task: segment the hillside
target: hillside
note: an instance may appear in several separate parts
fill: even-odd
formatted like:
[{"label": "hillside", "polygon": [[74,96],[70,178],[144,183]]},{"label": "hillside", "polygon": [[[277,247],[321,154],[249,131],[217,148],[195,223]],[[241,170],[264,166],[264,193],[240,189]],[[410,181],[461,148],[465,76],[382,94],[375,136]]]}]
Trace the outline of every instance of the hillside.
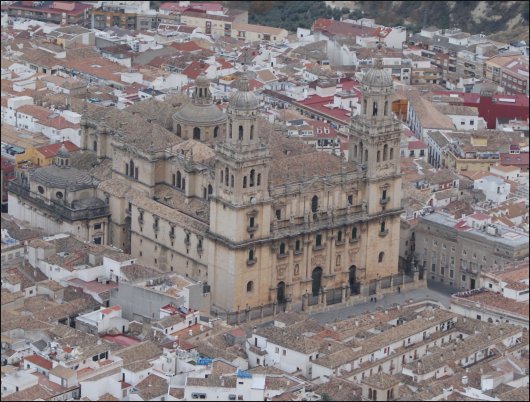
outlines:
[{"label": "hillside", "polygon": [[458,27],[465,31],[472,33],[496,34],[496,38],[510,41],[514,39],[521,39],[528,40],[528,2],[518,1],[325,1],[288,1],[227,1],[227,6],[235,8],[243,8],[249,10],[249,22],[253,23],[286,28],[293,33],[298,26],[309,28],[316,17],[334,18],[338,19],[342,16],[346,18],[374,18],[377,23],[391,26],[402,25],[415,32],[423,26],[429,26],[433,25],[441,28]]}]

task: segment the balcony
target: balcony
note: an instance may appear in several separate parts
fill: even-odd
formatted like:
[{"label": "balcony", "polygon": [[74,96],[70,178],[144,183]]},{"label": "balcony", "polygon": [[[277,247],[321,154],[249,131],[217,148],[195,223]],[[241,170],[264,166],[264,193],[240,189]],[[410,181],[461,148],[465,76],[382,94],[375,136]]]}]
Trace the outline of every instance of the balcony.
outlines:
[{"label": "balcony", "polygon": [[350,237],[349,239],[349,243],[351,244],[358,243],[360,239],[360,235],[358,235],[354,238]]},{"label": "balcony", "polygon": [[258,261],[256,260],[258,259],[254,258],[251,260],[247,260],[247,266],[251,266],[255,264]]},{"label": "balcony", "polygon": [[386,228],[384,231],[380,231],[379,234],[380,237],[385,237],[389,232],[388,228],[387,230]]},{"label": "balcony", "polygon": [[248,225],[247,228],[247,232],[249,233],[253,233],[257,231],[259,227],[260,226],[256,224],[252,226]]},{"label": "balcony", "polygon": [[379,202],[380,202],[381,205],[385,205],[389,202],[391,198],[388,196],[385,198],[380,198]]}]

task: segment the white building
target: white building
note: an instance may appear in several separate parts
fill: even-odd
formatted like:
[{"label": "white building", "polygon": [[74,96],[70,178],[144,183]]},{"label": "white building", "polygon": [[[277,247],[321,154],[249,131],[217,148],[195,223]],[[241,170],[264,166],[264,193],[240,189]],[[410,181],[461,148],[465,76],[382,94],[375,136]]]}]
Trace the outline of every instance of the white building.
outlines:
[{"label": "white building", "polygon": [[502,179],[496,176],[490,175],[474,181],[474,189],[482,190],[485,195],[487,200],[492,201],[496,203],[500,203],[506,201],[510,194],[510,184],[506,182]]},{"label": "white building", "polygon": [[257,330],[247,341],[246,346],[249,364],[249,367],[264,366],[273,366],[289,373],[300,371],[306,378],[311,378],[311,360],[319,358],[319,343],[304,336],[292,336],[284,328],[270,327]]},{"label": "white building", "polygon": [[105,333],[111,330],[116,330],[122,333],[126,332],[128,328],[129,322],[122,318],[122,310],[120,306],[116,305],[111,307],[105,308],[82,315],[78,316],[76,319],[76,329],[93,334],[98,334]]}]

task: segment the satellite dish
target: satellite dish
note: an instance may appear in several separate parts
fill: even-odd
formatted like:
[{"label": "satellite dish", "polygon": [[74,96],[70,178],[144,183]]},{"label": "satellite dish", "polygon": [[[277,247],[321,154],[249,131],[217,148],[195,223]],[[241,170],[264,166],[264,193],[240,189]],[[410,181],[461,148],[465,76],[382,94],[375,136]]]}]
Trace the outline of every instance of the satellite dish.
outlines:
[{"label": "satellite dish", "polygon": [[251,197],[250,201],[252,205],[255,205],[256,203],[256,199],[255,197]]}]

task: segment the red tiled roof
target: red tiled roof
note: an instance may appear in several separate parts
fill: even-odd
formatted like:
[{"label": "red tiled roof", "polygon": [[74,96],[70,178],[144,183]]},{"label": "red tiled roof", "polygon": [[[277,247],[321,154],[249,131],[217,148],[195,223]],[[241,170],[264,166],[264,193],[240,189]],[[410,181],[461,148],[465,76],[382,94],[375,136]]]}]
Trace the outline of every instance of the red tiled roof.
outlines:
[{"label": "red tiled roof", "polygon": [[201,63],[197,61],[193,61],[192,63],[185,68],[181,73],[185,75],[189,78],[195,80],[200,74],[205,72],[209,65],[205,63]]},{"label": "red tiled roof", "polygon": [[78,15],[82,14],[86,10],[93,7],[90,5],[84,4],[80,2],[69,2],[55,1],[51,3],[47,3],[42,7],[35,7],[31,4],[28,3],[35,3],[33,2],[26,2],[29,4],[24,4],[25,2],[21,2],[18,4],[15,2],[7,7],[11,9],[34,11],[53,14],[60,14],[64,13],[68,15]]},{"label": "red tiled roof", "polygon": [[121,309],[122,308],[118,305],[117,305],[110,307],[106,308],[101,311],[104,314],[109,314],[113,311],[120,311]]},{"label": "red tiled roof", "polygon": [[346,22],[339,21],[321,18],[318,18],[313,25],[313,30],[327,32],[333,35],[345,35],[358,36],[362,35],[373,36],[377,36],[380,30],[377,28],[365,27],[358,25],[351,24]]},{"label": "red tiled roof", "polygon": [[227,61],[223,58],[216,58],[215,61],[221,65],[221,69],[227,69],[233,67],[233,65],[229,62]]},{"label": "red tiled roof", "polygon": [[53,363],[50,361],[40,356],[36,355],[25,356],[23,360],[28,361],[34,364],[47,370],[51,370],[53,367]]},{"label": "red tiled roof", "polygon": [[170,46],[180,51],[185,52],[191,52],[201,50],[203,49],[193,41],[187,41],[189,42],[177,43],[172,43]]},{"label": "red tiled roof", "polygon": [[530,153],[527,152],[518,154],[501,153],[500,156],[500,161],[501,165],[508,166],[524,166],[528,167],[529,163],[529,154]]},{"label": "red tiled roof", "polygon": [[427,147],[429,146],[422,141],[418,140],[416,141],[412,141],[408,142],[408,149],[422,149],[429,148]]},{"label": "red tiled roof", "polygon": [[486,220],[490,219],[490,216],[486,214],[477,212],[471,215],[470,214],[470,218],[472,218],[476,220]]},{"label": "red tiled roof", "polygon": [[347,115],[347,111],[339,108],[331,109],[325,106],[326,105],[333,102],[333,96],[327,97],[321,97],[317,95],[313,95],[302,101],[296,101],[292,103],[297,104],[314,110],[322,114],[339,120],[344,123],[349,124],[351,120],[350,116]]},{"label": "red tiled roof", "polygon": [[79,148],[74,144],[70,141],[68,140],[66,141],[52,144],[40,147],[36,149],[37,151],[47,158],[49,157],[53,157],[57,154],[63,143],[68,152],[75,152],[79,150]]}]

